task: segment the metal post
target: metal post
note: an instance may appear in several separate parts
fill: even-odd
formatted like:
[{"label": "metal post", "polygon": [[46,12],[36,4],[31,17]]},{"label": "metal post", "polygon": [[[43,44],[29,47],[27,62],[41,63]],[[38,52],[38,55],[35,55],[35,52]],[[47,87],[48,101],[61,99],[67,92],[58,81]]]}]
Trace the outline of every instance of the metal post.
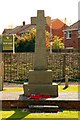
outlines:
[{"label": "metal post", "polygon": [[52,40],[50,43],[50,54],[52,54]]},{"label": "metal post", "polygon": [[15,54],[15,42],[14,33],[13,36],[13,54]]},{"label": "metal post", "polygon": [[52,24],[51,22],[50,29],[50,54],[52,54]]},{"label": "metal post", "polygon": [[68,87],[68,75],[65,75],[65,87]]}]

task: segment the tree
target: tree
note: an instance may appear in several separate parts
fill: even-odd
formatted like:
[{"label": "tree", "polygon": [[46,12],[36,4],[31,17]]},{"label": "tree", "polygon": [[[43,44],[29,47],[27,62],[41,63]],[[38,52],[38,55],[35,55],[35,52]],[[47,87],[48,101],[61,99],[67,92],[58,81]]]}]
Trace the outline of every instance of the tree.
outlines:
[{"label": "tree", "polygon": [[[16,34],[15,39],[16,49],[15,47],[17,53],[18,52],[34,52],[35,48],[35,44],[36,30],[37,29],[33,28],[32,29],[27,32],[28,33],[21,34],[21,36],[17,36]],[[63,39],[58,37],[59,36],[54,36],[52,39],[52,48],[55,49],[60,49],[64,48]],[[49,32],[45,30],[46,36],[46,48],[49,49],[50,49],[50,33]]]},{"label": "tree", "polygon": [[[36,33],[36,29],[34,28],[32,29],[28,32],[24,34],[20,35],[22,36],[17,36],[16,34],[15,38],[16,48],[16,52],[34,52],[35,48],[35,41]],[[49,32],[45,31],[46,33],[46,46],[48,49],[49,45],[49,36],[50,36]]]},{"label": "tree", "polygon": [[58,37],[59,36],[54,36],[52,40],[52,45],[53,49],[60,49],[64,48],[64,46],[63,39]]}]

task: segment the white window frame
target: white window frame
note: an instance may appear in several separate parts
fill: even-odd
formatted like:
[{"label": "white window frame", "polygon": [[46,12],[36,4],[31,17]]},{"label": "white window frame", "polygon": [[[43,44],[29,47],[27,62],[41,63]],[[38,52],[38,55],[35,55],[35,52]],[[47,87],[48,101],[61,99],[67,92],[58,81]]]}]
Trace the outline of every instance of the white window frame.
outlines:
[{"label": "white window frame", "polygon": [[72,33],[71,31],[66,31],[66,39],[71,39]]}]

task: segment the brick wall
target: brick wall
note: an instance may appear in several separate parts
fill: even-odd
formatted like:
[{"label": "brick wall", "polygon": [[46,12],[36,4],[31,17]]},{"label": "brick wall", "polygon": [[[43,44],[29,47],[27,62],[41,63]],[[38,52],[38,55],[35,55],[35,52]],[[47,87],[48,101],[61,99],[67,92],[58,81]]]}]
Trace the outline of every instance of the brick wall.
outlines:
[{"label": "brick wall", "polygon": [[37,101],[33,100],[25,100],[27,101],[23,100],[24,101],[16,100],[6,100],[8,101],[4,100],[2,101],[0,101],[1,104],[2,102],[2,104],[1,108],[25,108],[29,107],[27,106],[31,104],[42,105],[58,105],[60,109],[80,109],[80,103],[79,105],[80,101],[71,101],[73,100],[69,101],[71,100],[68,101],[64,100],[66,101],[61,100],[63,101],[59,100],[60,101],[56,100],[51,101],[53,100],[50,101],[48,100],[49,101],[43,100],[39,101],[41,100],[35,100]]}]

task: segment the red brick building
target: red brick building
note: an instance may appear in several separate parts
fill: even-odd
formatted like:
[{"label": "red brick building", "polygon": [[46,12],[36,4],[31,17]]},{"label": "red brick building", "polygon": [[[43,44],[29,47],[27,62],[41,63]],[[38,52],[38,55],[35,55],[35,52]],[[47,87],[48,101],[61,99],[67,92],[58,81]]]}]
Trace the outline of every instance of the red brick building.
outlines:
[{"label": "red brick building", "polygon": [[[64,35],[63,30],[67,28],[65,27],[69,27],[67,25],[60,20],[58,19],[53,19],[52,21],[51,19],[52,29],[52,35],[55,36],[56,35],[60,37],[64,37],[62,36]],[[23,24],[19,26],[14,27],[16,28],[10,29],[4,29],[3,33],[1,34],[19,34],[28,32],[30,29],[35,28],[37,27],[34,25],[28,24],[26,25],[24,21]],[[50,31],[50,24],[47,24],[46,27],[46,29],[49,33]],[[50,18],[48,15],[47,19]]]},{"label": "red brick building", "polygon": [[64,30],[64,40],[65,48],[80,48],[80,20],[76,22],[75,23],[68,27]]},{"label": "red brick building", "polygon": [[[57,18],[58,19],[55,19],[51,20],[51,21],[52,35],[54,37],[56,35],[60,37],[63,37],[64,35],[64,34],[63,30],[67,28],[69,26],[67,25],[63,22]],[[46,30],[50,32],[50,27],[48,26],[47,25]]]}]

